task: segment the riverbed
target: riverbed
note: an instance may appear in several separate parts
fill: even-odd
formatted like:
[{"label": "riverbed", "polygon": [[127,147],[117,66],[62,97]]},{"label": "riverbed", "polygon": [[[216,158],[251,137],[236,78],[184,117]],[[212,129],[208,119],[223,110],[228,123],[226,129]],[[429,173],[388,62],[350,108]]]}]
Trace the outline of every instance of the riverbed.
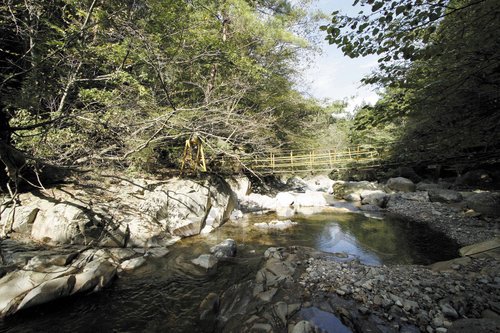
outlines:
[{"label": "riverbed", "polygon": [[[220,293],[229,287],[244,280],[253,278],[261,262],[264,251],[271,246],[305,246],[331,253],[331,259],[340,261],[355,260],[367,265],[425,264],[457,257],[458,244],[423,225],[415,225],[391,215],[374,218],[367,217],[360,213],[339,213],[323,212],[309,215],[298,214],[288,218],[299,224],[285,230],[264,230],[254,227],[256,223],[278,219],[274,213],[248,215],[237,221],[231,221],[209,234],[186,238],[169,248],[171,252],[164,258],[148,259],[146,265],[129,274],[124,274],[108,288],[99,293],[63,299],[23,311],[0,322],[0,332],[44,332],[48,331],[97,332],[200,332],[204,329],[198,325],[198,305],[209,292]],[[238,245],[237,257],[221,261],[215,271],[208,272],[193,265],[190,261],[201,254],[210,252],[208,248],[228,238],[234,239]]]}]

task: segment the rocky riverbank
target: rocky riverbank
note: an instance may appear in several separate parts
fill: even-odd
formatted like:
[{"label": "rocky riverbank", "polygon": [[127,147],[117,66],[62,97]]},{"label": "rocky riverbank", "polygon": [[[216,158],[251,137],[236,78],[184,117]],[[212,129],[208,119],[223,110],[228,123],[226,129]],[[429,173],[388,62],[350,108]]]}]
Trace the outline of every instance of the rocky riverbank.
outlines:
[{"label": "rocky riverbank", "polygon": [[356,261],[343,262],[329,254],[321,253],[309,248],[292,247],[288,248],[270,248],[265,255],[266,260],[253,279],[234,286],[222,294],[217,307],[213,307],[212,322],[207,326],[223,332],[247,331],[252,332],[410,332],[497,332],[500,327],[500,278],[498,274],[500,267],[498,250],[487,250],[447,262],[437,263],[429,267],[417,266],[389,266],[374,267],[363,265]]},{"label": "rocky riverbank", "polygon": [[[73,294],[94,292],[103,288],[122,272],[130,271],[142,265],[150,258],[168,255],[167,247],[180,238],[211,232],[225,223],[229,218],[237,220],[247,213],[274,211],[280,220],[258,224],[254,227],[265,229],[294,228],[294,214],[322,211],[345,212],[382,217],[388,213],[401,215],[411,223],[425,223],[465,246],[493,238],[498,232],[500,197],[494,192],[456,191],[439,184],[415,183],[406,178],[396,177],[384,183],[372,182],[338,182],[319,176],[303,180],[295,177],[280,185],[281,192],[252,193],[249,179],[243,178],[224,180],[215,176],[199,180],[173,178],[168,180],[126,180],[120,177],[113,177],[19,195],[18,203],[3,210],[0,226],[11,237],[0,242],[0,316],[10,315],[19,310]],[[221,294],[208,295],[202,306],[200,319],[207,328],[230,332],[240,331],[311,332],[332,324],[340,330],[384,332],[401,331],[445,332],[456,328],[460,319],[475,318],[485,325],[490,325],[487,319],[497,320],[500,313],[498,266],[497,239],[482,249],[488,255],[469,252],[467,257],[433,267],[411,266],[371,267],[310,249],[294,247],[266,251],[264,264],[253,280],[246,281]],[[192,263],[208,271],[217,269],[219,259],[218,250],[194,259]],[[229,242],[227,247],[232,257],[236,244]]]}]

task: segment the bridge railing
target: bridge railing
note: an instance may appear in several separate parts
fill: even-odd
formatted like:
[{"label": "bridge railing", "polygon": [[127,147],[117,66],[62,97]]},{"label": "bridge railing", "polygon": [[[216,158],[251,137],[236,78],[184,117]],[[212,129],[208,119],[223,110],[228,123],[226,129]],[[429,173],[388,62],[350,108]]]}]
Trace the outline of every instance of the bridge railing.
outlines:
[{"label": "bridge railing", "polygon": [[275,173],[273,174],[286,173],[303,173],[349,169],[353,167],[362,168],[366,168],[378,166],[381,158],[380,149],[374,148],[365,148],[355,147],[340,151],[333,150],[325,151],[319,151],[299,152],[291,151],[287,153],[269,153],[260,157],[256,157],[246,162],[252,169],[260,173],[266,174]]}]

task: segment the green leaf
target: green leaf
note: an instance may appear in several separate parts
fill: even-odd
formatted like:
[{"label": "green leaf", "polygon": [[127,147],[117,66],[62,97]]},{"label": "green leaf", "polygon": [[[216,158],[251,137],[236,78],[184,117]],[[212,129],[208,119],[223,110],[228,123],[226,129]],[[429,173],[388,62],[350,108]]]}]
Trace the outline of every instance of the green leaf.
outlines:
[{"label": "green leaf", "polygon": [[371,10],[373,11],[371,12],[376,12],[378,10],[383,7],[384,4],[383,1],[379,1],[377,2],[373,5]]}]

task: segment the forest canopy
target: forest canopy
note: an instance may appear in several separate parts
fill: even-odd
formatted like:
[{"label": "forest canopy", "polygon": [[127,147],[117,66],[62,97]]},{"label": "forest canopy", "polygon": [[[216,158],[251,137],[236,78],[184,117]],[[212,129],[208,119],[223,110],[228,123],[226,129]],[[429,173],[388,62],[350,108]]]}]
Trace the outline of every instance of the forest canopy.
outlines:
[{"label": "forest canopy", "polygon": [[128,1],[66,0],[22,1],[4,1],[0,8],[0,158],[7,167],[11,179],[27,164],[40,160],[65,166],[108,165],[149,171],[162,166],[178,166],[185,140],[195,135],[203,140],[208,157],[222,153],[237,156],[293,145],[311,135],[319,106],[317,102],[298,93],[294,87],[301,59],[316,48],[310,32],[317,29],[317,22],[307,9],[308,0],[292,6],[287,0],[132,0]]}]

